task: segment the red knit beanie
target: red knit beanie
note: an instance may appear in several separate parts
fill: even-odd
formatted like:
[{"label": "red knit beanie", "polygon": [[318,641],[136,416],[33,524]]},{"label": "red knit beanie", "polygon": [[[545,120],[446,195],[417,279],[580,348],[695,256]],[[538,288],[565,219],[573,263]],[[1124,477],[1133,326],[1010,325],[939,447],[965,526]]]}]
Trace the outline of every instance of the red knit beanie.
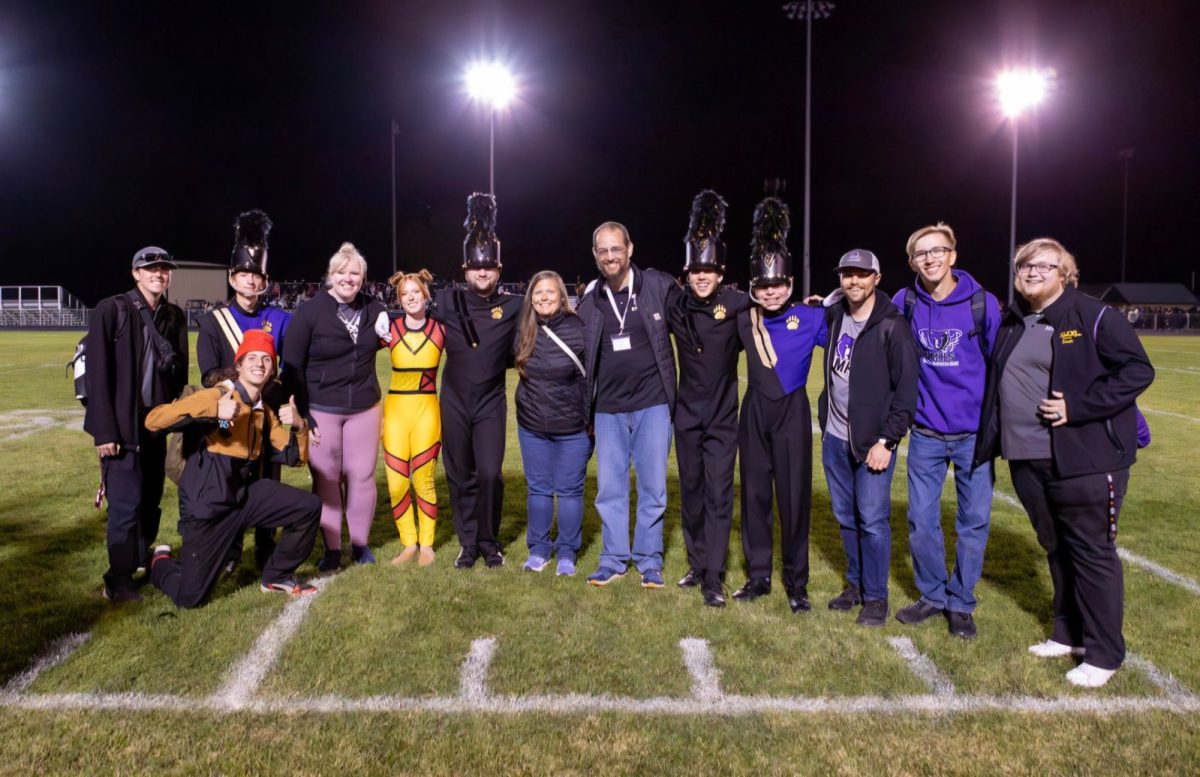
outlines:
[{"label": "red knit beanie", "polygon": [[264,330],[247,330],[243,335],[243,339],[235,355],[235,365],[247,354],[255,351],[268,353],[274,362],[276,355],[273,337]]}]

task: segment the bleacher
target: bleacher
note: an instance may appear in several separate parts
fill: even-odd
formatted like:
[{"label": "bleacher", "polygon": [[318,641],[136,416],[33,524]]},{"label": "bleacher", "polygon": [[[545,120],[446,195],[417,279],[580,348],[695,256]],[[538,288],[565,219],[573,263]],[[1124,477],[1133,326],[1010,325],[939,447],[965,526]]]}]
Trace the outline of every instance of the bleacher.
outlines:
[{"label": "bleacher", "polygon": [[61,286],[0,286],[0,328],[87,328],[90,310]]}]

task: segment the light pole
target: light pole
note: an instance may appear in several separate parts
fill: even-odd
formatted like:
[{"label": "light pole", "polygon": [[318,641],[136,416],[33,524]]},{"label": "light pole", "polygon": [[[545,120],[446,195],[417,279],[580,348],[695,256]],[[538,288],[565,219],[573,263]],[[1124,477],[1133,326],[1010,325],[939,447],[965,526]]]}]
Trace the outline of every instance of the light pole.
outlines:
[{"label": "light pole", "polygon": [[811,203],[811,94],[812,22],[814,18],[828,18],[835,7],[834,3],[823,0],[805,0],[801,3],[798,0],[784,4],[783,9],[790,20],[804,18],[806,22],[805,104],[804,163],[803,247],[802,251],[803,263],[803,299],[810,295],[810,225]]},{"label": "light pole", "polygon": [[397,273],[397,239],[396,216],[396,178],[395,139],[399,132],[398,123],[392,118],[391,123],[390,139],[391,143],[391,213],[392,217],[391,226],[392,248],[392,274]]},{"label": "light pole", "polygon": [[489,193],[495,196],[494,168],[495,154],[495,124],[497,112],[505,108],[516,94],[516,86],[514,78],[504,65],[494,62],[477,62],[468,67],[465,78],[468,94],[473,100],[486,104],[489,108]]},{"label": "light pole", "polygon": [[1013,152],[1010,234],[1010,250],[1008,262],[1008,305],[1013,304],[1015,268],[1013,263],[1016,249],[1016,224],[1018,153],[1018,119],[1023,112],[1037,105],[1045,96],[1049,80],[1053,77],[1053,71],[1025,69],[1003,71],[995,80],[1002,113],[1009,119],[1012,130]]},{"label": "light pole", "polygon": [[1122,232],[1121,270],[1120,279],[1122,283],[1126,282],[1127,238],[1128,206],[1129,172],[1130,161],[1134,155],[1134,148],[1130,147],[1118,152],[1118,159],[1123,160],[1124,166],[1123,207]]}]

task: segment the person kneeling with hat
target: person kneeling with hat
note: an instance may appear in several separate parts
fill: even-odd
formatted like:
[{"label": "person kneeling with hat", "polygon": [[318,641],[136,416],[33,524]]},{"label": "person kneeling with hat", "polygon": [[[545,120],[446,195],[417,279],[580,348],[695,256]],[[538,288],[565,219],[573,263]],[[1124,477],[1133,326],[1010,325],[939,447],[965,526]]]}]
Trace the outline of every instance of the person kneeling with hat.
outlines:
[{"label": "person kneeling with hat", "polygon": [[180,529],[184,544],[179,559],[172,559],[170,546],[158,545],[151,560],[151,581],[180,607],[188,608],[202,605],[212,590],[230,546],[249,528],[283,528],[282,536],[263,569],[261,590],[298,596],[315,593],[316,588],[295,578],[295,569],[312,553],[322,504],[316,495],[264,477],[270,461],[300,467],[307,459],[307,430],[303,417],[296,411],[293,398],[280,408],[278,415],[262,402],[261,393],[277,368],[273,336],[261,330],[246,331],[235,358],[236,376],[151,411],[144,424],[152,432],[183,431],[186,464],[179,483]]}]

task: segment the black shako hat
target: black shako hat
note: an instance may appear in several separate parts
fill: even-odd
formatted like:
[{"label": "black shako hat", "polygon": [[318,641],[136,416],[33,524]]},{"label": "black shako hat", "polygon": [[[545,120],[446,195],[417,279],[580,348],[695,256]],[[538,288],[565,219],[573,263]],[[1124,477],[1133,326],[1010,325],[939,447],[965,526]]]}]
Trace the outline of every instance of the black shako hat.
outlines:
[{"label": "black shako hat", "polygon": [[491,268],[501,269],[501,246],[495,232],[497,207],[495,198],[492,194],[476,192],[470,195],[467,200],[467,215],[464,224],[466,235],[463,244],[463,261],[462,270]]},{"label": "black shako hat", "polygon": [[726,244],[719,238],[725,225],[727,204],[723,198],[713,190],[707,189],[697,193],[692,202],[688,232],[685,238],[685,261],[683,272],[687,273],[694,270],[709,269],[724,274],[726,261]]},{"label": "black shako hat", "polygon": [[235,234],[235,242],[230,261],[230,272],[250,271],[267,278],[268,248],[268,236],[274,224],[263,210],[254,209],[240,214],[234,222]]},{"label": "black shako hat", "polygon": [[773,196],[768,196],[758,203],[754,211],[751,243],[750,262],[751,285],[792,279],[791,258],[786,246],[786,240],[790,226],[789,207],[781,200]]}]

